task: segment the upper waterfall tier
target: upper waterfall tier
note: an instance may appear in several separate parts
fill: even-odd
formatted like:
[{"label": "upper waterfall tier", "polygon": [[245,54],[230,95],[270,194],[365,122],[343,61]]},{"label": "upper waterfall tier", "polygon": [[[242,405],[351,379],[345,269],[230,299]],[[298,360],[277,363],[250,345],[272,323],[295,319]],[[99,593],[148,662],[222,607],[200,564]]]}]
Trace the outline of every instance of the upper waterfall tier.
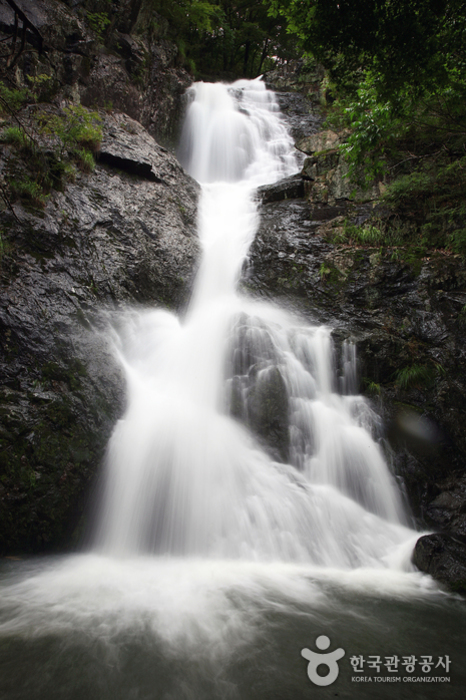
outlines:
[{"label": "upper waterfall tier", "polygon": [[253,81],[240,80],[231,85],[196,82],[188,91],[189,105],[180,143],[179,154],[180,160],[189,173],[201,183],[220,182],[236,182],[242,180],[251,180],[256,186],[273,182],[292,173],[297,169],[292,140],[282,119],[274,94],[267,90],[264,83],[257,79]]}]

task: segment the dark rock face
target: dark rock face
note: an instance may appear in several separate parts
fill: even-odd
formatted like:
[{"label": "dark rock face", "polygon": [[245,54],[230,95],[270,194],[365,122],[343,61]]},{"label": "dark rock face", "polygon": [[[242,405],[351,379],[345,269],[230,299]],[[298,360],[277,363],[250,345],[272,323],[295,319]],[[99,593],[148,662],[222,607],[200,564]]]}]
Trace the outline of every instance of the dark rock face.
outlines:
[{"label": "dark rock face", "polygon": [[433,491],[432,495],[434,496],[436,489],[438,493],[429,504],[427,510],[427,515],[432,522],[438,523],[444,530],[454,532],[466,538],[466,476],[464,475],[454,478],[450,477],[440,482]]},{"label": "dark rock face", "polygon": [[100,147],[98,157],[100,162],[147,180],[168,186],[173,183],[174,178],[182,172],[181,166],[172,158],[167,158],[167,150],[154,142],[154,140],[142,126],[136,121],[128,118],[121,113],[106,117],[104,137]]},{"label": "dark rock face", "polygon": [[272,366],[259,373],[249,392],[248,399],[248,410],[251,428],[273,448],[272,456],[282,462],[287,462],[289,450],[288,417],[288,397],[285,383],[278,367]]},{"label": "dark rock face", "polygon": [[198,187],[172,156],[154,142],[141,126],[123,114],[104,117],[103,161],[91,175],[79,175],[76,182],[50,196],[44,209],[32,211],[15,204],[18,222],[8,213],[3,213],[3,227],[8,230],[8,250],[1,260],[0,317],[0,361],[2,381],[0,392],[0,551],[33,551],[69,544],[83,511],[86,493],[100,463],[112,428],[123,407],[123,381],[108,344],[108,320],[116,310],[133,303],[178,307],[185,302],[197,261],[198,245],[195,228]]},{"label": "dark rock face", "polygon": [[466,544],[446,534],[432,534],[420,538],[416,544],[413,555],[413,562],[421,571],[428,573],[452,591],[464,594],[466,593]]},{"label": "dark rock face", "polygon": [[258,188],[257,197],[261,202],[262,204],[290,199],[296,199],[304,196],[304,183],[301,176],[297,175],[282,180],[275,184]]},{"label": "dark rock face", "polygon": [[274,90],[281,110],[290,128],[293,138],[298,141],[318,131],[323,120],[319,106],[325,104],[325,95],[322,91],[322,83],[325,73],[323,67],[317,65],[312,68],[306,66],[302,60],[294,60],[277,67],[264,75],[263,79],[269,89]]},{"label": "dark rock face", "polygon": [[288,392],[278,364],[278,358],[268,330],[260,320],[244,313],[239,315],[231,331],[231,339],[229,357],[229,409],[231,414],[252,430],[272,457],[279,462],[287,462],[289,454],[289,417]]},{"label": "dark rock face", "polygon": [[[78,87],[82,104],[91,107],[95,105],[104,109],[109,103],[114,108],[122,111],[141,123],[158,141],[172,147],[177,143],[181,118],[184,108],[184,92],[193,80],[184,70],[173,66],[178,52],[176,47],[166,42],[160,42],[153,46],[140,36],[130,46],[136,45],[135,51],[143,53],[145,59],[132,70],[127,68],[127,62],[120,56],[109,55],[100,52],[92,59],[89,73],[79,76]],[[118,36],[118,46],[121,46],[121,36]]]},{"label": "dark rock face", "polygon": [[309,99],[305,94],[299,93],[283,92],[279,90],[275,93],[281,111],[285,118],[289,126],[291,134],[296,142],[308,135],[315,132],[319,129],[323,119],[315,112]]}]

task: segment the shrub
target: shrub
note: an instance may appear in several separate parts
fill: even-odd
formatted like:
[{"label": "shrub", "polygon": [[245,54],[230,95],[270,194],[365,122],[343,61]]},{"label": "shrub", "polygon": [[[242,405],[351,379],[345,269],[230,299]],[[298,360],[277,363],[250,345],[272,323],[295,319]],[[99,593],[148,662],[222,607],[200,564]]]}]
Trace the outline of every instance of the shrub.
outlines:
[{"label": "shrub", "polygon": [[5,129],[0,136],[0,140],[5,143],[15,145],[26,151],[32,151],[33,147],[33,143],[32,140],[24,130],[18,126],[13,126]]},{"label": "shrub", "polygon": [[95,161],[92,153],[82,148],[77,150],[73,154],[78,166],[81,171],[86,173],[90,173],[94,170],[95,166]]},{"label": "shrub", "polygon": [[36,206],[44,207],[46,202],[46,196],[40,184],[26,175],[21,179],[11,179],[9,182],[10,190],[14,198],[20,198],[25,200]]}]

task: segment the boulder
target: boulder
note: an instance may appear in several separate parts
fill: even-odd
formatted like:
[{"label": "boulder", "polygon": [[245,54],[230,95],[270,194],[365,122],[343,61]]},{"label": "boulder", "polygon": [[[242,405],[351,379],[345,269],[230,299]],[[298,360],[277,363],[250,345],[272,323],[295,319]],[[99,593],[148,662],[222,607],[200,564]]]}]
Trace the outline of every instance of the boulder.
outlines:
[{"label": "boulder", "polygon": [[452,592],[466,594],[466,543],[448,534],[438,534],[424,535],[417,542],[413,554],[413,563],[422,571],[429,574]]},{"label": "boulder", "polygon": [[302,178],[299,174],[281,180],[271,185],[261,186],[257,191],[257,197],[263,204],[271,202],[292,199],[296,199],[304,196],[304,183]]},{"label": "boulder", "polygon": [[297,142],[296,147],[301,151],[308,155],[312,155],[316,152],[336,150],[342,141],[342,136],[331,130],[323,130],[309,136]]}]

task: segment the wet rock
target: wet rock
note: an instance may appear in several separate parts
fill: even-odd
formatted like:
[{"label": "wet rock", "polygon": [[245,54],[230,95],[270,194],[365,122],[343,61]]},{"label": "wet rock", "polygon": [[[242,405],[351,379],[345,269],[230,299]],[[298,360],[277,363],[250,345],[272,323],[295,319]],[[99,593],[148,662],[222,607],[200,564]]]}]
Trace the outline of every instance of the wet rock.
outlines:
[{"label": "wet rock", "polygon": [[282,92],[280,90],[275,92],[276,97],[281,111],[288,124],[291,134],[295,141],[299,141],[311,133],[318,131],[322,122],[322,117],[316,110],[311,100],[304,94],[300,93]]},{"label": "wet rock", "polygon": [[326,151],[337,148],[342,142],[342,135],[330,130],[323,130],[299,140],[296,144],[296,148],[309,155],[316,153],[314,152]]},{"label": "wet rock", "polygon": [[121,42],[121,35],[116,35],[114,39],[116,54],[101,51],[95,54],[90,61],[86,71],[82,70],[78,76],[76,84],[80,100],[84,106],[116,109],[124,112],[139,122],[161,143],[173,149],[178,141],[181,120],[184,112],[184,93],[193,80],[186,71],[176,65],[178,50],[176,46],[164,40],[157,43],[151,42],[144,32],[147,26],[140,35]]},{"label": "wet rock", "polygon": [[288,395],[285,383],[280,371],[277,367],[271,366],[259,371],[251,388],[248,393],[247,402],[249,422],[251,428],[265,443],[272,456],[282,462],[287,461],[289,451],[288,410]]},{"label": "wet rock", "polygon": [[298,199],[304,196],[304,183],[302,178],[298,173],[298,175],[282,179],[278,182],[273,184],[260,187],[257,191],[257,197],[263,204],[271,202],[292,199]]},{"label": "wet rock", "polygon": [[301,60],[297,61],[290,61],[264,74],[263,78],[268,88],[275,91],[278,103],[291,131],[293,138],[298,141],[309,135],[318,131],[323,120],[319,106],[322,100],[321,85],[324,75],[324,69],[320,66],[315,66],[312,70]]},{"label": "wet rock", "polygon": [[433,534],[421,537],[416,544],[413,555],[413,563],[422,571],[429,574],[451,591],[466,594],[466,543],[446,534]]},{"label": "wet rock", "polygon": [[466,478],[464,474],[457,474],[435,484],[432,495],[438,494],[429,503],[426,513],[426,515],[430,522],[440,529],[454,532],[462,537],[466,537]]},{"label": "wet rock", "polygon": [[167,151],[155,142],[142,125],[122,114],[105,115],[105,124],[104,137],[99,150],[99,161],[126,172],[154,182],[163,183],[167,185],[175,182],[182,170],[177,161],[166,157]]},{"label": "wet rock", "polygon": [[231,328],[230,346],[227,356],[228,409],[231,415],[253,432],[273,459],[280,462],[286,462],[289,455],[289,419],[288,392],[278,364],[279,360],[274,342],[266,325],[258,318],[241,313]]},{"label": "wet rock", "polygon": [[325,96],[321,89],[325,73],[323,66],[316,64],[311,66],[302,59],[288,61],[265,73],[263,78],[270,89],[287,94],[294,94],[296,93],[305,95],[315,106],[325,101]]},{"label": "wet rock", "polygon": [[[103,151],[116,157],[117,162],[98,163],[92,175],[81,174],[61,192],[52,192],[43,209],[27,209],[15,203],[16,221],[7,210],[1,216],[7,250],[1,260],[0,285],[0,469],[2,489],[0,495],[0,552],[33,551],[67,546],[77,538],[88,491],[95,480],[111,430],[124,408],[124,383],[109,342],[112,326],[121,310],[132,304],[159,305],[178,308],[186,302],[199,251],[196,229],[197,184],[185,174],[173,156],[164,151],[140,126],[124,114],[103,115]],[[150,178],[133,165],[150,167]]]},{"label": "wet rock", "polygon": [[[322,131],[298,143],[296,147],[303,151],[312,154],[304,160],[302,171],[305,195],[313,210],[313,218],[330,219],[348,212],[355,201],[360,206],[364,203],[372,203],[376,201],[380,194],[381,183],[375,183],[367,190],[360,187],[350,178],[349,166],[338,150],[338,146],[344,139],[344,134],[337,134],[332,131]],[[363,209],[358,215],[364,215]]]},{"label": "wet rock", "polygon": [[[303,304],[307,308],[311,305],[307,303],[308,294],[312,289],[312,296],[326,296],[325,286],[319,285],[320,277],[319,270],[325,255],[331,250],[331,246],[317,235],[317,223],[312,221],[309,206],[303,199],[267,203],[261,210],[261,223],[249,253],[249,262],[243,281],[243,286],[250,291],[280,298],[301,308]],[[328,305],[320,304],[320,311],[323,305],[332,316],[335,310],[330,299]]]}]

